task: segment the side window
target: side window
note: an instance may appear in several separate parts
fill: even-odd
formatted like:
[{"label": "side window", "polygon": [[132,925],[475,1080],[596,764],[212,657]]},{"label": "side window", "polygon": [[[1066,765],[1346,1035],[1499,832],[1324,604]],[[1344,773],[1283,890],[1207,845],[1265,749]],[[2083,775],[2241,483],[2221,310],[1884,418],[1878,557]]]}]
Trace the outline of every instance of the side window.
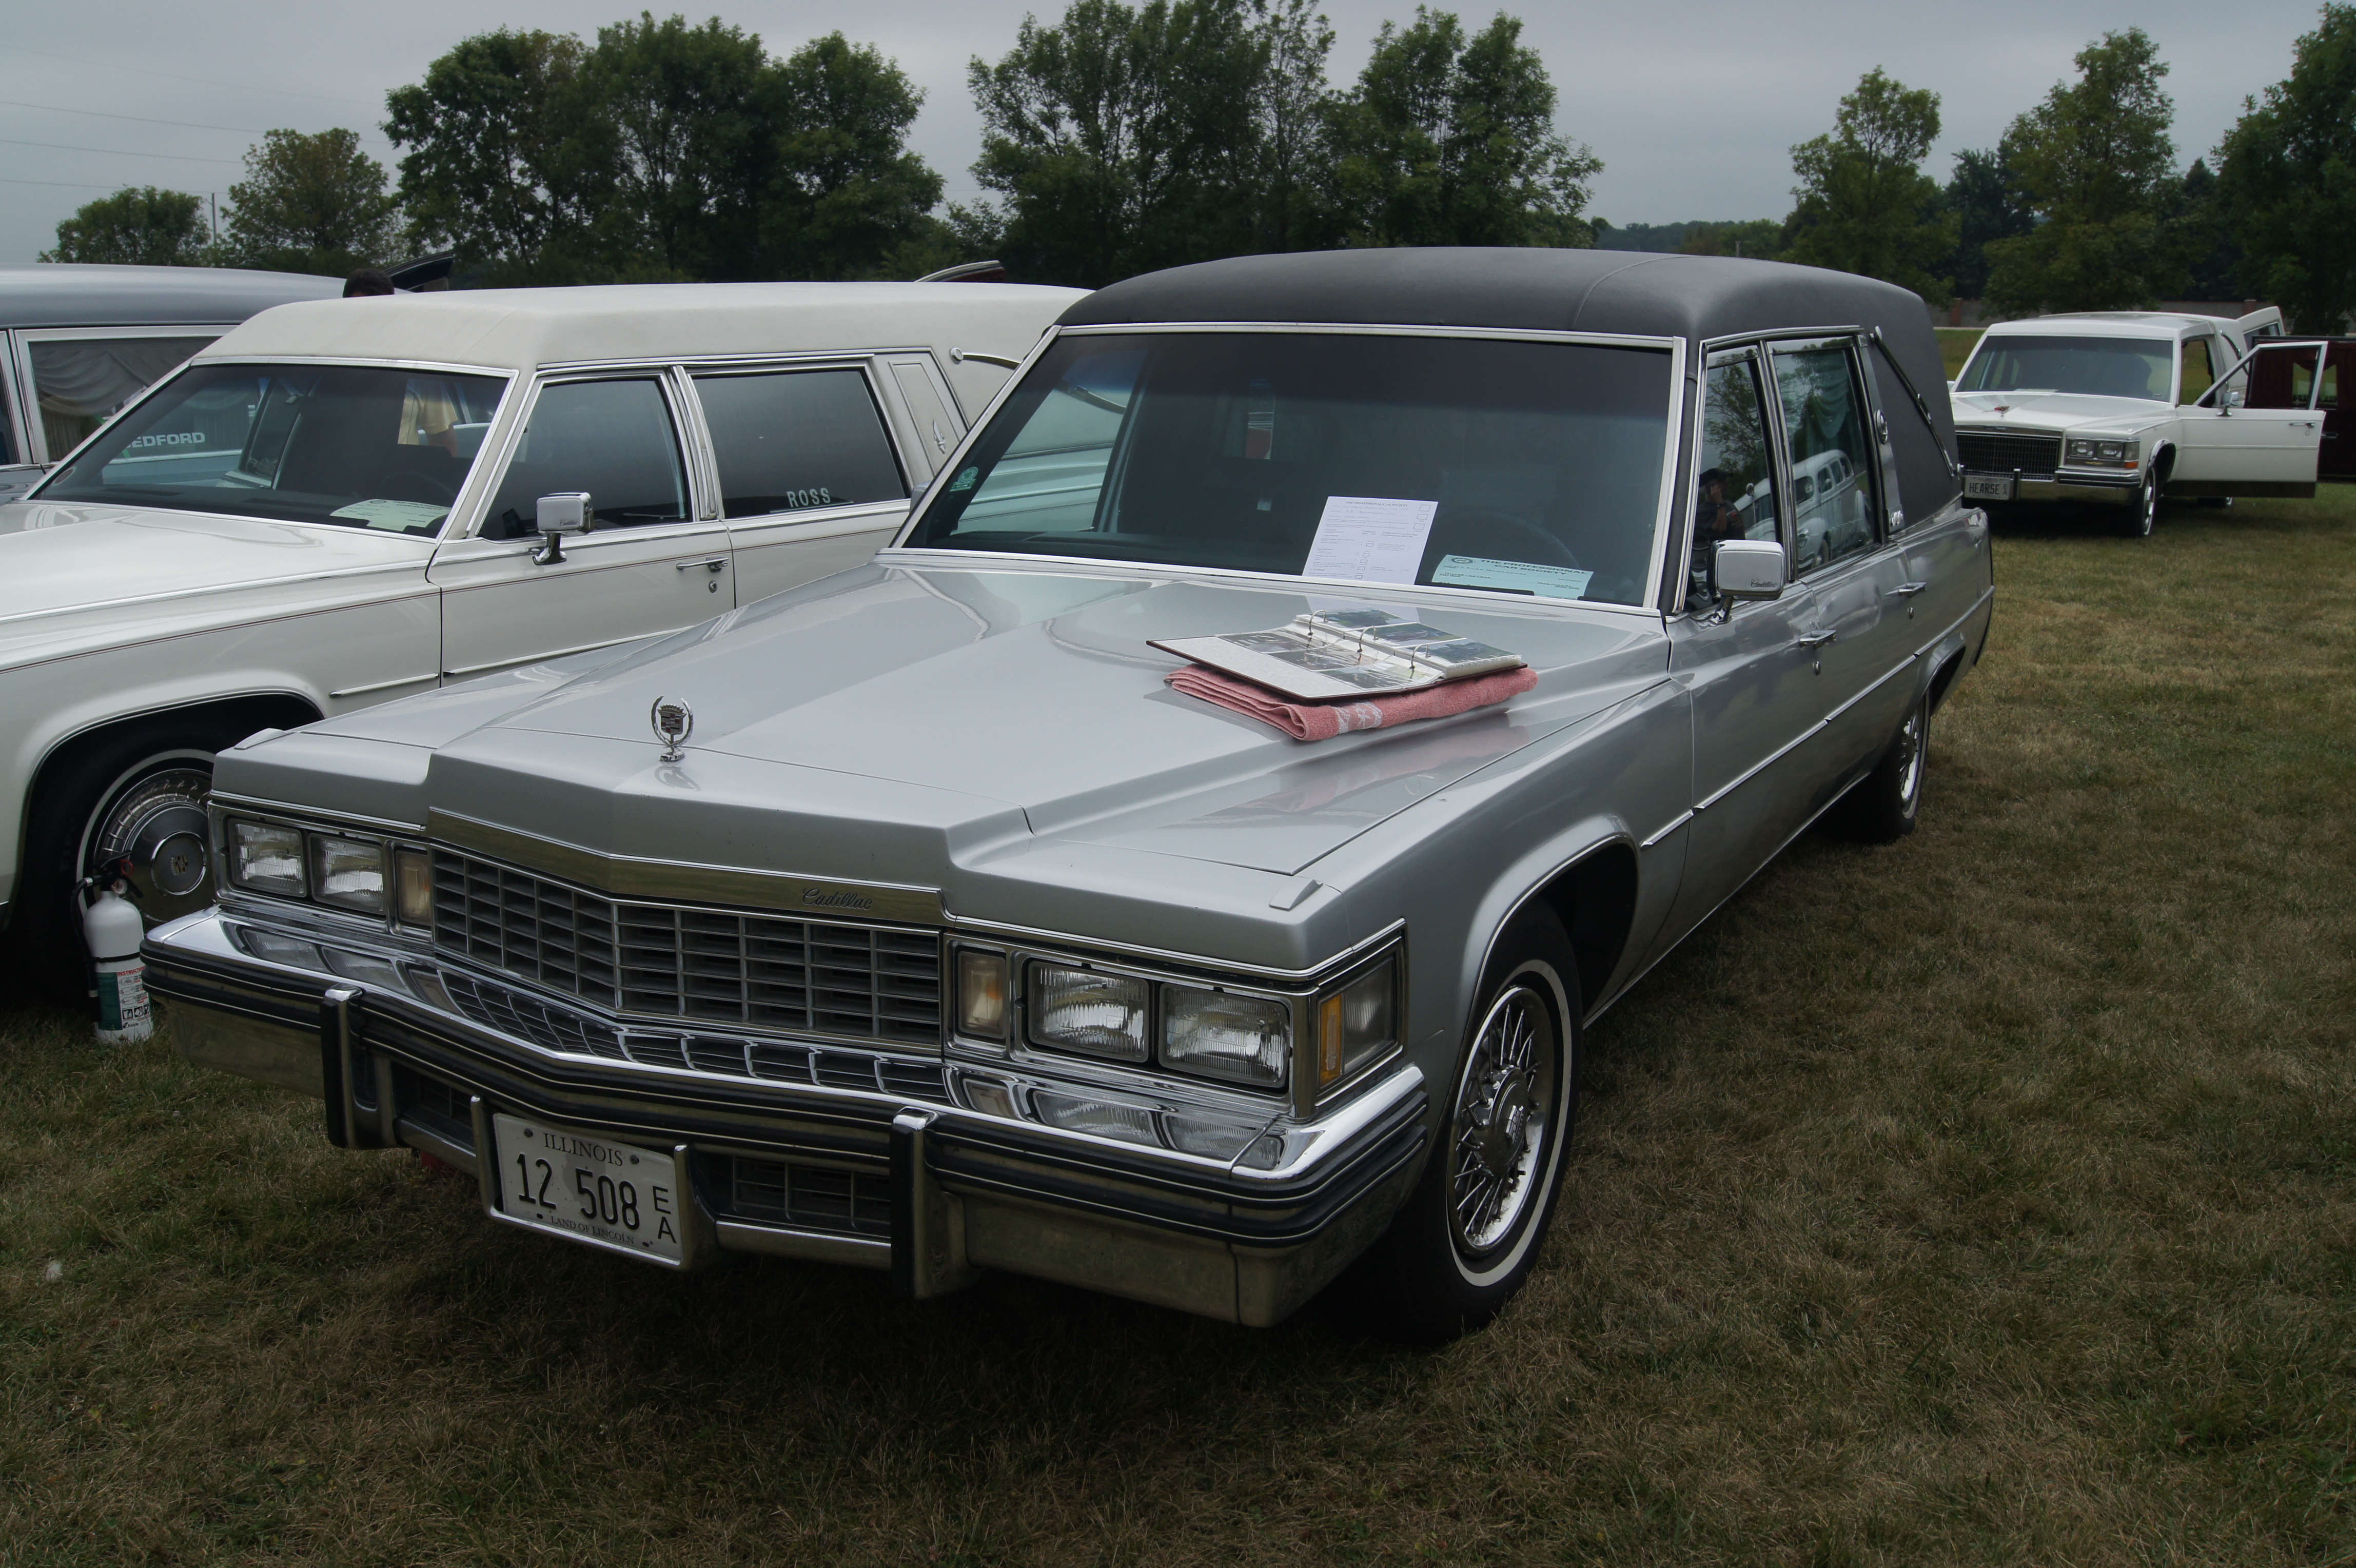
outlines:
[{"label": "side window", "polygon": [[1707,370],[1702,405],[1702,446],[1695,489],[1692,539],[1688,563],[1687,604],[1689,610],[1713,607],[1718,598],[1709,583],[1714,544],[1730,539],[1778,540],[1778,511],[1768,433],[1755,358],[1746,350],[1715,360]]},{"label": "side window", "polygon": [[2183,342],[2179,404],[2194,403],[2214,382],[2215,375],[2210,343],[2207,338],[2193,338]]},{"label": "side window", "polygon": [[768,373],[698,375],[695,384],[712,443],[726,516],[734,519],[825,507],[904,499],[908,492],[863,374],[848,369]]},{"label": "side window", "polygon": [[2314,388],[2318,345],[2309,343],[2288,345],[2265,345],[2258,349],[2241,372],[2227,378],[2227,388],[2240,392],[2248,407],[2268,409],[2306,409]]},{"label": "side window", "polygon": [[1794,571],[1795,577],[1873,549],[1878,540],[1872,476],[1874,458],[1864,405],[1851,352],[1844,342],[1774,349],[1772,355],[1782,409],[1794,488]]},{"label": "side window", "polygon": [[129,401],[217,338],[215,333],[191,337],[62,338],[32,341],[27,345],[40,424],[50,461],[61,459]]},{"label": "side window", "polygon": [[588,491],[597,529],[685,521],[690,516],[689,489],[675,425],[658,379],[648,377],[563,382],[543,387],[487,515],[481,535],[487,538],[522,538],[535,532],[538,498],[555,492]]}]

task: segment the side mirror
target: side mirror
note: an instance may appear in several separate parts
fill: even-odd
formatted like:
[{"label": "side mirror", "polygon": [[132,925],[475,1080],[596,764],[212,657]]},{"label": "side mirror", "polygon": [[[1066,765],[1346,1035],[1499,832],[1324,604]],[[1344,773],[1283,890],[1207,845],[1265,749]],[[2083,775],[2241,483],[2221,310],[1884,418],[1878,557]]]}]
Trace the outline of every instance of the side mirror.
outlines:
[{"label": "side mirror", "polygon": [[1711,564],[1711,585],[1721,601],[1716,619],[1723,621],[1738,601],[1778,599],[1788,580],[1788,567],[1784,548],[1779,541],[1724,540],[1716,542]]},{"label": "side mirror", "polygon": [[563,536],[584,534],[592,530],[594,517],[589,492],[564,492],[540,497],[537,502],[536,529],[544,542],[531,559],[542,565],[562,564],[564,559],[561,542]]}]

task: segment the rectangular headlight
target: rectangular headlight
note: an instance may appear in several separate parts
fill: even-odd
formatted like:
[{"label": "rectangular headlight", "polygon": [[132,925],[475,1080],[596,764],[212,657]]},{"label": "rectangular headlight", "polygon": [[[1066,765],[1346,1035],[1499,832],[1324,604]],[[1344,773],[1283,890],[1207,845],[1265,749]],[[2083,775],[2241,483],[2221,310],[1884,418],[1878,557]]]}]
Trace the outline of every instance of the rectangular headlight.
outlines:
[{"label": "rectangular headlight", "polygon": [[1144,979],[1033,961],[1028,967],[1026,991],[1031,1042],[1050,1048],[1126,1061],[1143,1061],[1147,1056],[1147,1016],[1150,1004],[1149,986]]},{"label": "rectangular headlight", "polygon": [[1273,1087],[1284,1084],[1291,1040],[1290,1008],[1284,1002],[1173,984],[1162,987],[1162,1065],[1173,1069],[1256,1086]]},{"label": "rectangular headlight", "polygon": [[396,917],[402,925],[424,929],[432,927],[434,915],[434,892],[429,854],[423,849],[402,847],[393,851]]},{"label": "rectangular headlight", "polygon": [[1003,1041],[1008,1013],[1008,961],[1003,952],[959,947],[956,957],[958,1033],[969,1037],[993,1041]]},{"label": "rectangular headlight", "polygon": [[2066,443],[2067,456],[2072,460],[2092,460],[2094,456],[2095,444],[2089,440],[2072,438]]},{"label": "rectangular headlight", "polygon": [[379,915],[386,912],[386,854],[381,843],[319,834],[309,835],[310,880],[315,899],[329,906]]},{"label": "rectangular headlight", "polygon": [[1344,1080],[1391,1047],[1397,1038],[1396,960],[1385,962],[1320,1000],[1317,1011],[1318,1026],[1317,1080],[1320,1090]]},{"label": "rectangular headlight", "polygon": [[294,898],[305,897],[307,888],[303,835],[298,830],[232,818],[228,826],[229,880],[240,888]]}]

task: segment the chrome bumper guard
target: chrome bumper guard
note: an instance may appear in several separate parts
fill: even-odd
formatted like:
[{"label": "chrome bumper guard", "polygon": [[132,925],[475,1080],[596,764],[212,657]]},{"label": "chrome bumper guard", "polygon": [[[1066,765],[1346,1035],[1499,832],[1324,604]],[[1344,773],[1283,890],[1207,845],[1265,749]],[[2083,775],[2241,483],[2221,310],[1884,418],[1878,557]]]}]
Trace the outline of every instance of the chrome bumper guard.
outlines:
[{"label": "chrome bumper guard", "polygon": [[985,1112],[958,1101],[954,1063],[937,1101],[865,1089],[730,1079],[556,1054],[434,1004],[402,976],[456,965],[304,930],[302,937],[348,950],[344,974],[260,960],[230,939],[241,917],[214,908],[155,929],[144,949],[150,991],[172,1002],[173,1036],[190,1061],[322,1098],[326,1138],[339,1148],[413,1147],[477,1176],[487,1214],[505,1222],[487,1148],[493,1108],[541,1117],[672,1155],[691,1178],[680,1268],[745,1251],[889,1269],[902,1292],[919,1299],[953,1292],[988,1268],[1036,1276],[1256,1326],[1276,1323],[1301,1305],[1385,1229],[1420,1168],[1428,1097],[1419,1073],[1406,1064],[1314,1124],[1282,1127],[1284,1154],[1260,1169],[1149,1148]]}]

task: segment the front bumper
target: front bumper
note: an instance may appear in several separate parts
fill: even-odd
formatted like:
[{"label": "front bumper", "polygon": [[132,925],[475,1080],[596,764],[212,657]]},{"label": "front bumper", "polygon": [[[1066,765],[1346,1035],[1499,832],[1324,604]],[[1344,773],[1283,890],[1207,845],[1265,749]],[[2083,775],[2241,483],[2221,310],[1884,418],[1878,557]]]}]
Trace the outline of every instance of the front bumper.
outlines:
[{"label": "front bumper", "polygon": [[[1269,1326],[1297,1309],[1383,1230],[1420,1169],[1428,1100],[1420,1075],[1406,1063],[1312,1124],[1272,1123],[1246,1152],[1226,1162],[1059,1128],[976,1104],[957,1063],[916,1064],[781,1043],[806,1055],[806,1081],[774,1081],[613,1060],[546,1045],[552,1011],[509,979],[332,931],[277,927],[215,908],[155,929],[144,949],[150,991],[169,1000],[178,1048],[193,1062],[322,1098],[327,1139],[340,1147],[417,1147],[477,1176],[487,1213],[499,1219],[495,1162],[479,1158],[493,1110],[562,1122],[678,1156],[692,1177],[686,1265],[738,1251],[888,1268],[909,1295],[943,1294],[988,1267],[1054,1280],[1248,1325]],[[791,1191],[821,1195],[801,1208],[743,1195]],[[479,999],[495,992],[515,999],[487,1015]],[[475,999],[471,1017],[452,995]]]},{"label": "front bumper", "polygon": [[[2045,504],[2062,503],[2127,506],[2136,501],[2140,475],[2099,476],[2089,474],[2041,474],[2026,472],[2009,476],[2014,481],[2013,504]],[[1979,474],[1981,470],[1967,470],[1968,474]]]}]

